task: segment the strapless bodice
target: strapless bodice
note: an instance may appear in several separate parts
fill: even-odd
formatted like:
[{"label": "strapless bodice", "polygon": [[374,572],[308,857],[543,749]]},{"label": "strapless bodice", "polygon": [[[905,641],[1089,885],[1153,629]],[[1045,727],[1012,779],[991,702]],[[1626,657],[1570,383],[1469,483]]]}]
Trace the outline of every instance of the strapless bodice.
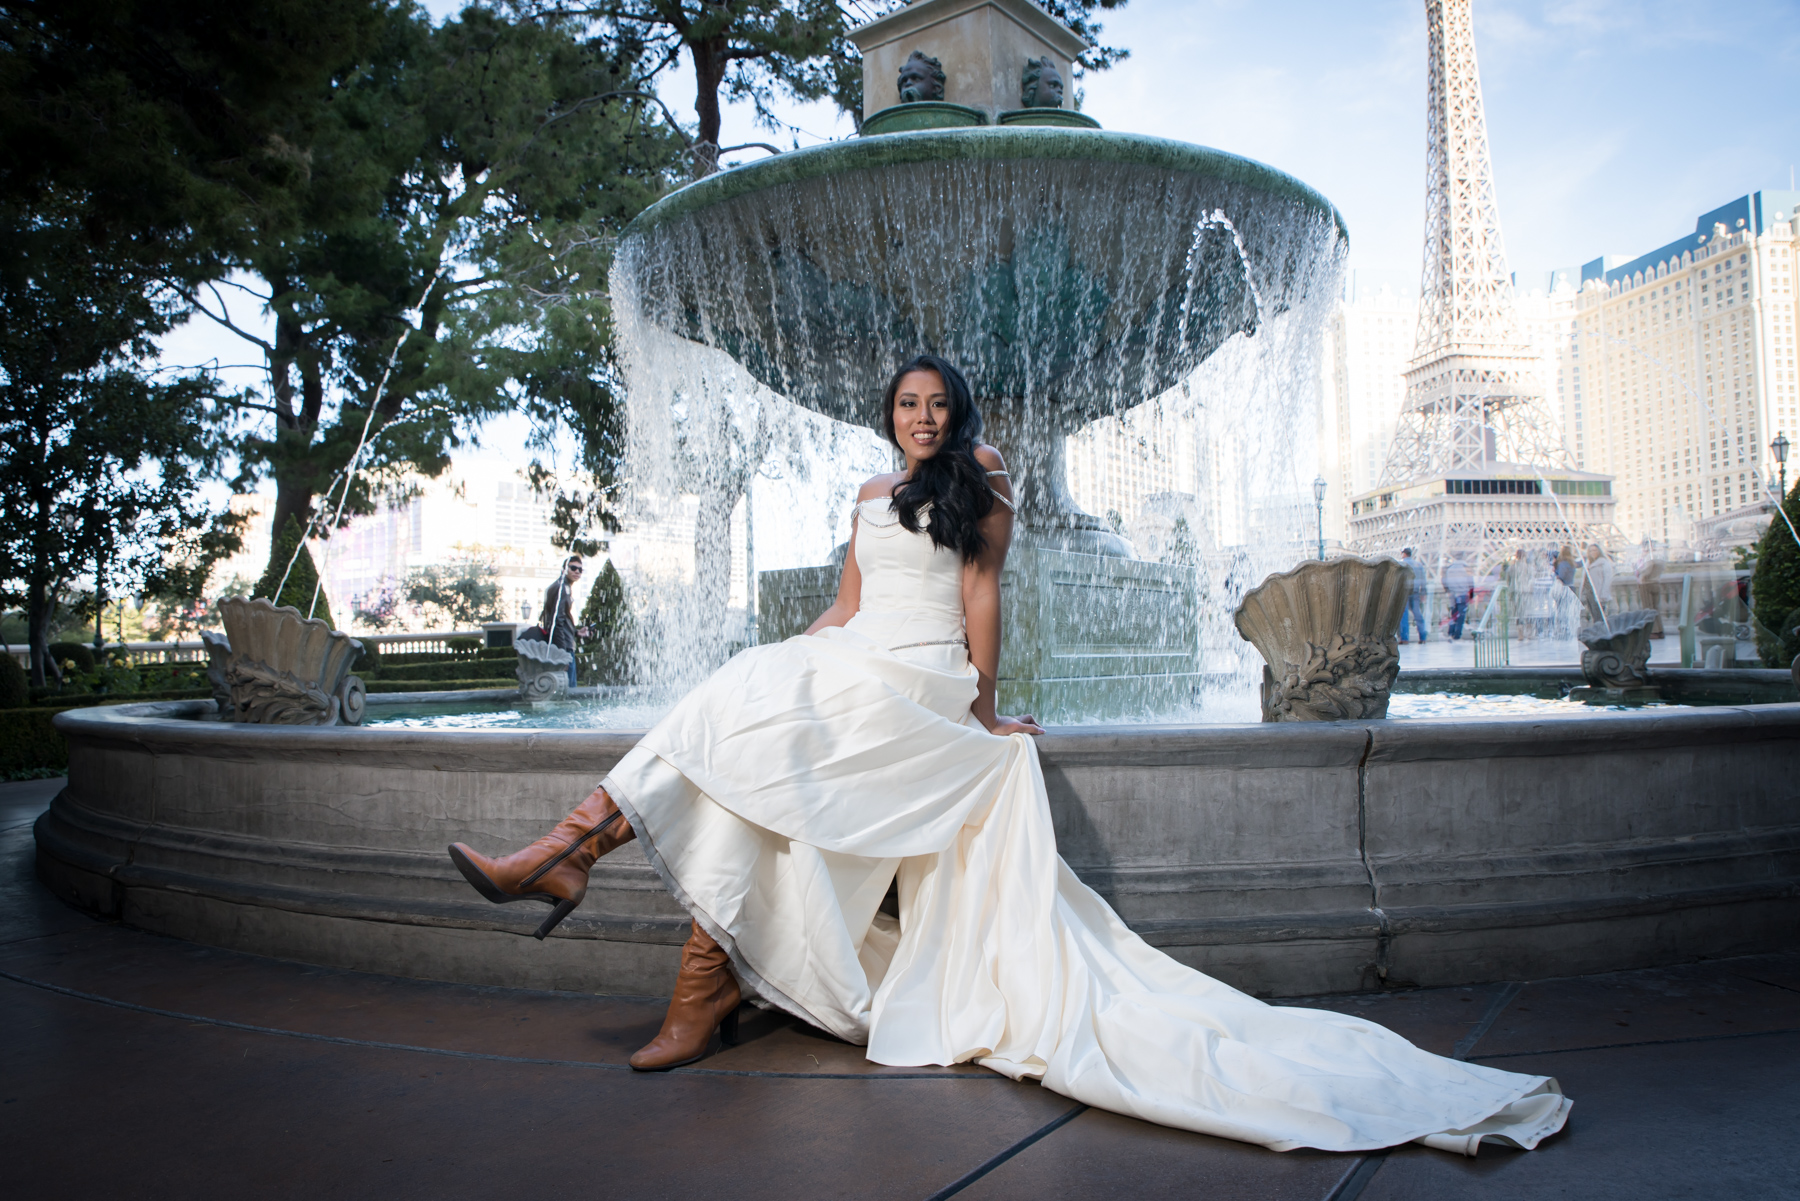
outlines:
[{"label": "strapless bodice", "polygon": [[962,591],[963,564],[957,552],[936,546],[925,532],[914,533],[901,525],[890,497],[861,501],[857,507],[856,562],[862,577],[859,609],[846,626],[891,649],[914,645],[961,643],[965,637]]}]

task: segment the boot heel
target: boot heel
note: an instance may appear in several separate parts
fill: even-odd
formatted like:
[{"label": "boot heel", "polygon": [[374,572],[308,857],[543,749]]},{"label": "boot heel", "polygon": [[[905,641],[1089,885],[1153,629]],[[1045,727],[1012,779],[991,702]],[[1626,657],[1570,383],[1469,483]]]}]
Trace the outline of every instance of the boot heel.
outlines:
[{"label": "boot heel", "polygon": [[534,933],[534,937],[541,941],[559,924],[579,906],[580,899],[573,900],[559,900],[550,914]]},{"label": "boot heel", "polygon": [[739,1041],[739,1009],[735,1005],[721,1022],[719,1028],[722,1044],[728,1047],[737,1045]]}]

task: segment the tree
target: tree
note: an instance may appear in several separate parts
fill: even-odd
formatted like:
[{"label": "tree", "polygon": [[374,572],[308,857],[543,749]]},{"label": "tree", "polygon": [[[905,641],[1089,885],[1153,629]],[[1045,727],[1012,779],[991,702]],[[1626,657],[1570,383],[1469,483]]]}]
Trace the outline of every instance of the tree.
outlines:
[{"label": "tree", "polygon": [[[191,303],[256,346],[269,366],[270,389],[244,407],[264,423],[241,443],[240,489],[271,477],[276,485],[275,530],[294,519],[313,532],[327,532],[342,516],[371,510],[375,495],[413,473],[436,476],[486,419],[520,406],[544,422],[616,421],[604,280],[613,233],[665,188],[678,148],[667,133],[644,127],[641,98],[620,90],[632,74],[606,42],[578,40],[569,21],[505,22],[489,10],[474,8],[436,29],[416,13],[391,10],[375,52],[320,98],[295,222],[281,215],[256,229],[238,264],[263,284],[257,294],[275,317],[272,340],[232,324],[218,290],[185,292]],[[597,462],[601,511],[616,461]]]},{"label": "tree", "polygon": [[448,621],[457,628],[469,628],[482,623],[499,621],[500,590],[494,565],[484,558],[469,557],[446,564],[415,569],[408,574],[405,591],[407,601],[423,608],[428,616]]},{"label": "tree", "polygon": [[[829,98],[861,128],[863,96],[862,63],[848,30],[902,6],[905,0],[624,0],[548,0],[513,0],[514,10],[543,19],[581,18],[593,21],[621,43],[638,46],[644,68],[635,85],[648,92],[686,57],[694,75],[697,126],[688,146],[696,177],[715,172],[721,154],[753,147],[780,152],[766,142],[720,147],[723,101],[751,103],[759,126],[777,133],[789,128],[773,113],[769,102],[777,92],[800,102]],[[1084,71],[1105,69],[1126,57],[1127,51],[1097,44],[1102,28],[1093,18],[1096,9],[1119,9],[1127,0],[1049,0],[1043,6],[1091,45],[1074,65],[1078,83]]]},{"label": "tree", "polygon": [[257,583],[253,595],[270,599],[276,606],[291,606],[304,617],[315,618],[336,629],[315,562],[304,540],[304,531],[295,517],[291,516],[273,540],[273,553],[264,574]]},{"label": "tree", "polygon": [[622,579],[611,560],[607,558],[597,574],[582,612],[580,624],[592,631],[582,647],[596,683],[614,685],[627,682],[630,677],[630,651],[633,622]]},{"label": "tree", "polygon": [[1800,655],[1800,542],[1793,531],[1800,526],[1800,481],[1784,497],[1781,512],[1775,513],[1756,550],[1751,592],[1758,625],[1757,638],[1759,655],[1768,667],[1785,667]]},{"label": "tree", "polygon": [[[157,375],[142,365],[153,353],[151,337],[168,329],[175,312],[141,276],[101,257],[87,233],[92,211],[51,195],[29,210],[13,205],[0,217],[0,415],[0,597],[26,609],[33,684],[42,685],[49,670],[48,639],[60,600],[75,575],[92,570],[96,612],[109,578],[152,590],[169,589],[236,547],[232,530],[209,515],[197,492],[202,481],[217,469],[224,446],[211,417],[212,382],[202,375]],[[184,543],[190,554],[170,557],[169,548]]]}]

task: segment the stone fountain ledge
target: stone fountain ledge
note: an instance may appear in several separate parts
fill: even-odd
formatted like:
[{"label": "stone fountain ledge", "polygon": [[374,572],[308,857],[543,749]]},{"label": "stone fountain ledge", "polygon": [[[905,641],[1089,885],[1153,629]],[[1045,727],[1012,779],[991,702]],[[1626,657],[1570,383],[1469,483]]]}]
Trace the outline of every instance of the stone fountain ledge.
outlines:
[{"label": "stone fountain ledge", "polygon": [[1219,150],[1168,139],[1116,131],[1046,127],[998,126],[904,132],[821,144],[787,152],[722,171],[677,190],[640,213],[622,236],[648,232],[670,221],[753,192],[871,168],[954,161],[1057,160],[1147,167],[1210,177],[1221,182],[1256,188],[1269,197],[1293,201],[1330,217],[1342,238],[1349,238],[1341,213],[1321,194],[1295,177],[1259,162]]},{"label": "stone fountain ledge", "polygon": [[[1600,713],[1580,719],[1057,729],[1038,742],[1061,849],[1073,867],[1154,945],[1233,984],[1262,995],[1327,993],[1401,984],[1441,985],[1605,971],[1790,947],[1800,910],[1800,703],[1731,708]],[[638,853],[626,848],[597,867],[587,905],[542,945],[525,935],[542,916],[535,905],[491,907],[468,890],[442,851],[458,838],[495,851],[524,844],[565,813],[637,740],[636,732],[275,729],[202,720],[212,702],[174,702],[66,712],[55,719],[70,745],[69,785],[37,824],[39,875],[66,900],[155,932],[274,957],[433,979],[623,994],[662,993],[673,976],[686,921]]]}]

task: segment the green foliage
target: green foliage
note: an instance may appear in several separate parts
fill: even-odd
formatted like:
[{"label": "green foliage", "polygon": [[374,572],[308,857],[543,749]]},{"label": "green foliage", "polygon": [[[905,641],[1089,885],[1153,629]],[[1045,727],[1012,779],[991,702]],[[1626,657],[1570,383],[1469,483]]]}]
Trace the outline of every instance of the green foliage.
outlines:
[{"label": "green foliage", "polygon": [[[518,409],[542,427],[545,446],[562,430],[618,426],[605,282],[614,234],[668,185],[678,144],[671,134],[646,128],[618,46],[581,37],[584,24],[558,17],[509,23],[491,10],[473,6],[437,28],[419,10],[390,8],[370,53],[331,88],[295,100],[317,111],[306,145],[310,174],[294,191],[295,209],[256,226],[238,264],[259,280],[275,323],[275,340],[250,339],[269,365],[270,388],[257,404],[271,419],[242,442],[240,489],[274,479],[278,530],[290,516],[324,529],[339,515],[363,513],[414,474],[437,475],[486,419]],[[604,434],[591,455],[594,517],[606,512],[619,453]]]},{"label": "green foliage", "polygon": [[464,628],[486,622],[499,620],[500,587],[494,565],[485,559],[470,557],[447,564],[435,564],[409,571],[405,586],[405,597],[410,603],[421,606],[429,620]]},{"label": "green foliage", "polygon": [[1800,578],[1800,547],[1788,522],[1800,529],[1800,481],[1783,498],[1782,507],[1786,520],[1777,512],[1757,547],[1751,584],[1751,595],[1758,619],[1757,642],[1759,655],[1764,663],[1773,667],[1788,666],[1800,652]]},{"label": "green foliage", "polygon": [[[407,653],[382,655],[377,666],[382,669],[398,669],[420,664],[451,664],[465,662],[463,658],[456,656],[447,656],[440,652],[411,652]],[[508,671],[512,670],[517,657],[516,649],[509,647],[483,648],[475,651],[473,657],[479,660],[500,660],[505,662]]]},{"label": "green foliage", "polygon": [[53,716],[65,709],[33,708],[0,709],[0,772],[11,778],[24,778],[25,774],[66,768],[68,763],[67,743],[52,725]]},{"label": "green foliage", "polygon": [[54,662],[60,666],[66,662],[73,662],[75,671],[82,673],[93,673],[96,668],[96,659],[91,647],[83,643],[62,641],[49,644],[48,650]]},{"label": "green foliage", "polygon": [[581,614],[580,625],[590,628],[592,636],[582,645],[580,659],[592,683],[612,685],[627,683],[631,676],[632,616],[621,577],[609,558],[597,574]]},{"label": "green foliage", "polygon": [[363,676],[366,683],[399,681],[432,682],[463,682],[475,686],[492,686],[492,682],[516,679],[516,659],[504,660],[471,658],[443,661],[433,663],[390,666]]},{"label": "green foliage", "polygon": [[[155,352],[153,337],[169,329],[176,311],[151,280],[130,265],[116,263],[90,239],[93,211],[53,195],[8,208],[0,194],[0,383],[0,569],[0,602],[19,604],[27,613],[35,683],[45,680],[44,648],[73,576],[95,572],[109,592],[162,587],[169,577],[170,549],[184,537],[201,537],[214,523],[199,489],[221,464],[226,442],[212,422],[211,382],[203,376],[154,373],[143,365]],[[211,542],[220,551],[233,543],[227,533]]]},{"label": "green foliage", "polygon": [[303,617],[310,616],[318,619],[335,629],[327,598],[318,584],[318,573],[310,551],[301,540],[301,526],[291,515],[280,536],[274,540],[274,552],[267,570],[257,585],[254,595],[272,600],[277,606],[293,606]]},{"label": "green foliage", "polygon": [[452,655],[461,658],[473,657],[483,647],[481,638],[473,636],[447,638],[445,642],[446,647]]},{"label": "green foliage", "polygon": [[29,680],[25,669],[11,653],[0,653],[0,709],[15,708],[29,703]]}]

